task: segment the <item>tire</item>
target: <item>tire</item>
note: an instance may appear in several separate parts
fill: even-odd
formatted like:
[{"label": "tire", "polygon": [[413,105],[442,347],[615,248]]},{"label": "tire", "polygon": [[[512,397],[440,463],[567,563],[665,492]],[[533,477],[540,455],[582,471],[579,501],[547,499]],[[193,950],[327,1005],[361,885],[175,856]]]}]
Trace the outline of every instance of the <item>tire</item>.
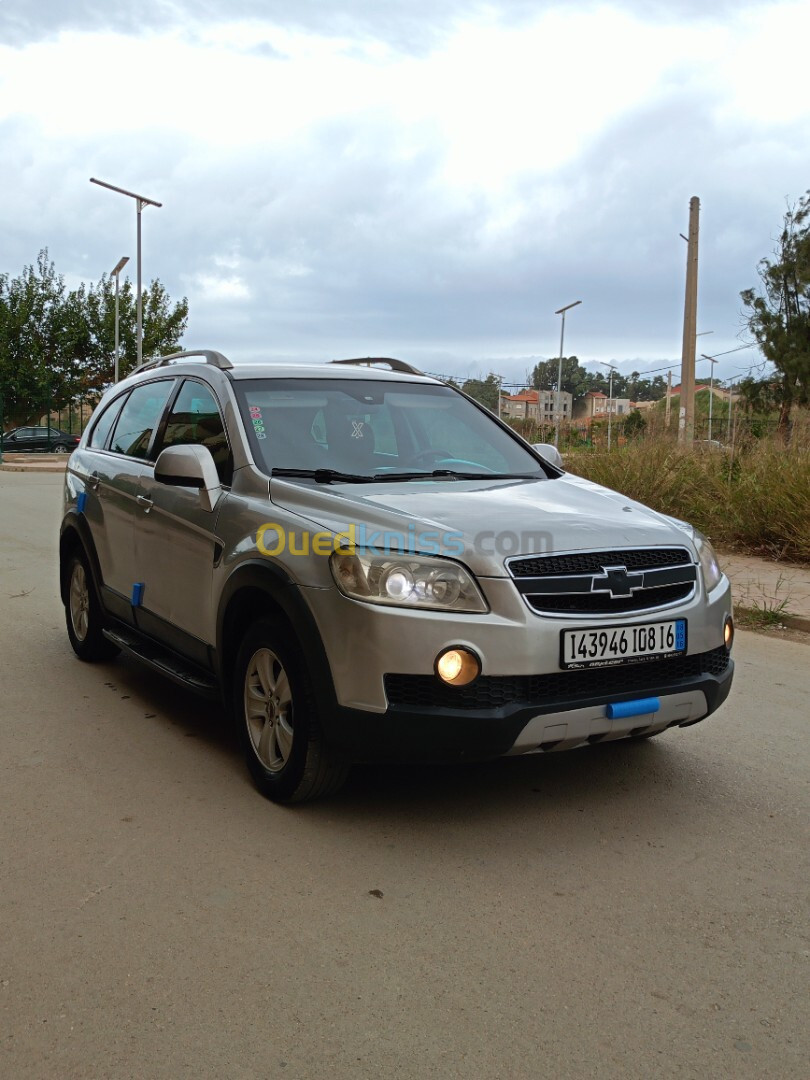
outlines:
[{"label": "tire", "polygon": [[278,803],[302,802],[332,794],[343,785],[349,770],[348,764],[335,758],[324,740],[318,720],[316,705],[298,645],[288,627],[269,620],[259,620],[249,629],[238,652],[233,679],[233,713],[236,720],[238,736],[248,768],[257,787],[264,796]]},{"label": "tire", "polygon": [[61,454],[68,453],[68,447],[63,444],[59,444],[54,447],[53,453]]},{"label": "tire", "polygon": [[104,622],[93,578],[84,552],[75,551],[68,558],[66,568],[66,599],[65,608],[67,632],[73,650],[80,659],[87,662],[105,661],[114,658],[120,650],[103,636]]}]

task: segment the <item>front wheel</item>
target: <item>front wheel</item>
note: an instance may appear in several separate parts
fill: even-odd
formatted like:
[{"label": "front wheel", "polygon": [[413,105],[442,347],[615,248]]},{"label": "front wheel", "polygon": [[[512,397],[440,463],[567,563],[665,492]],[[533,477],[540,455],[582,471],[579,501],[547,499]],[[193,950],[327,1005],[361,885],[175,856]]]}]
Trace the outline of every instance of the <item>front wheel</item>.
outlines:
[{"label": "front wheel", "polygon": [[74,651],[81,660],[90,662],[110,660],[120,651],[103,635],[103,619],[100,605],[86,557],[81,552],[75,552],[69,558],[66,569],[67,579],[67,596],[65,606],[67,632]]},{"label": "front wheel", "polygon": [[237,656],[233,684],[233,703],[239,737],[249,771],[262,794],[279,803],[300,802],[331,794],[344,783],[349,767],[334,757],[323,738],[318,721],[316,704],[292,635],[270,620],[260,620],[248,631]]}]

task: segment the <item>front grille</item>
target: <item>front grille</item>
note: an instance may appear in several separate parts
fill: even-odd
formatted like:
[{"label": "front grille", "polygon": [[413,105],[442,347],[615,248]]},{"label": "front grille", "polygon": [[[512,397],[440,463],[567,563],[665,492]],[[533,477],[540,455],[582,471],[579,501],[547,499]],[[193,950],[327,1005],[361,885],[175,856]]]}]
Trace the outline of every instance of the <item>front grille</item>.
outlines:
[{"label": "front grille", "polygon": [[564,555],[537,555],[523,558],[519,557],[510,561],[508,568],[513,577],[543,577],[570,574],[600,573],[604,566],[624,566],[629,570],[635,571],[688,564],[693,560],[685,548],[651,548],[645,549],[577,552]]},{"label": "front grille", "polygon": [[417,709],[490,710],[513,706],[573,705],[579,700],[611,697],[629,692],[643,691],[706,674],[719,676],[728,668],[730,657],[724,646],[701,654],[641,662],[617,667],[567,671],[541,675],[511,676],[483,676],[470,686],[454,688],[442,683],[435,675],[389,674],[385,676],[385,690],[390,705]]},{"label": "front grille", "polygon": [[694,595],[697,577],[697,569],[688,550],[680,547],[577,552],[558,555],[536,555],[508,560],[507,567],[529,608],[536,614],[596,616],[640,612],[686,601]]},{"label": "front grille", "polygon": [[684,584],[643,590],[628,597],[615,598],[606,593],[580,594],[567,594],[560,596],[539,596],[527,595],[526,599],[530,607],[538,613],[556,613],[586,615],[616,614],[640,611],[689,599],[694,591],[694,582]]}]

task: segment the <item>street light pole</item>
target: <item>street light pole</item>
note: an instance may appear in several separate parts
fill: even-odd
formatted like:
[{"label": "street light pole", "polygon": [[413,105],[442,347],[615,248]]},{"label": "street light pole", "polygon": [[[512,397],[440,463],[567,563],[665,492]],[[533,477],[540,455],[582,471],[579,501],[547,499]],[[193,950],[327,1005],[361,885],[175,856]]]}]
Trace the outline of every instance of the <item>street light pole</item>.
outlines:
[{"label": "street light pole", "polygon": [[118,262],[110,274],[115,277],[115,337],[114,360],[114,383],[119,382],[119,278],[121,270],[129,260],[129,256],[124,256]]},{"label": "street light pole", "polygon": [[612,394],[613,372],[618,369],[606,362],[598,362],[604,366],[608,366],[610,370],[609,383],[608,406],[608,452],[611,448],[611,442],[612,426],[611,422],[612,416]]},{"label": "street light pole", "polygon": [[562,316],[561,323],[561,330],[560,349],[558,365],[558,373],[556,401],[555,446],[559,447],[559,439],[561,410],[561,390],[562,368],[564,341],[565,313],[572,308],[582,303],[582,301],[578,300],[554,312]]},{"label": "street light pole", "polygon": [[711,445],[712,438],[713,399],[713,377],[714,365],[719,361],[716,359],[706,354],[701,354],[702,358],[709,360],[711,364],[710,385],[709,411],[708,416],[708,438]]},{"label": "street light pole", "polygon": [[156,201],[92,177],[90,182],[132,198],[136,201],[137,281],[137,367],[142,363],[142,270],[141,247],[141,215],[144,207],[150,205],[160,208],[163,204]]}]

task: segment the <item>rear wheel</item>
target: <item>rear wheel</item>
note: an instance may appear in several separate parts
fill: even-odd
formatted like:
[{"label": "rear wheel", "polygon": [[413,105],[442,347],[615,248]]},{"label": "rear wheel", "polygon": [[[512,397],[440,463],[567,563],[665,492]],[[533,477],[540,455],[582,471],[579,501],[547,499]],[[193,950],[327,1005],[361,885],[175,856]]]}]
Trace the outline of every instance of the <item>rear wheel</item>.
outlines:
[{"label": "rear wheel", "polygon": [[68,448],[65,444],[59,443],[54,447],[53,451],[54,453],[63,454],[68,452]]},{"label": "rear wheel", "polygon": [[93,579],[84,552],[70,554],[66,568],[67,580],[67,595],[65,607],[67,631],[71,645],[79,658],[89,662],[109,660],[118,654],[119,649],[103,636],[103,618]]},{"label": "rear wheel", "polygon": [[260,620],[248,631],[237,656],[233,684],[233,703],[239,736],[248,768],[258,789],[268,798],[281,803],[300,802],[331,794],[344,783],[349,766],[335,758],[324,740],[318,721],[316,705],[295,640],[288,630],[269,620]]}]

